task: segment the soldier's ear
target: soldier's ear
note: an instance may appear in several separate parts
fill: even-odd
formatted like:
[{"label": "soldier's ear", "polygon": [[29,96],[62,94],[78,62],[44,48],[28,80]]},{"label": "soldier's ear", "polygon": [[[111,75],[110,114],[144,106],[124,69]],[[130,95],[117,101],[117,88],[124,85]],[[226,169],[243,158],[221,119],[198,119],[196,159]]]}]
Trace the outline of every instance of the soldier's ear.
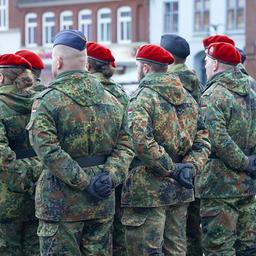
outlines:
[{"label": "soldier's ear", "polygon": [[63,66],[63,58],[59,56],[58,55],[56,63],[56,67],[59,71]]},{"label": "soldier's ear", "polygon": [[0,84],[3,84],[4,82],[4,76],[1,72],[0,74]]},{"label": "soldier's ear", "polygon": [[146,74],[149,72],[151,67],[149,67],[151,66],[145,63],[143,63],[143,72]]},{"label": "soldier's ear", "polygon": [[213,71],[217,71],[219,67],[219,62],[216,60],[214,60],[213,69]]}]

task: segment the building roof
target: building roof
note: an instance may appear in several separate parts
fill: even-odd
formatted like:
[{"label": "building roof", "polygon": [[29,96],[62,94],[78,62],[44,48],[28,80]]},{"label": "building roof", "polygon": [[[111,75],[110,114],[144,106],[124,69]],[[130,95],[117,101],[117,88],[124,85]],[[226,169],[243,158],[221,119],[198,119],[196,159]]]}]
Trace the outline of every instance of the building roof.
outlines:
[{"label": "building roof", "polygon": [[108,2],[112,2],[123,1],[121,0],[17,0],[17,5],[20,7],[24,7],[22,8],[29,7],[52,6],[63,5],[67,5],[82,4],[93,3]]}]

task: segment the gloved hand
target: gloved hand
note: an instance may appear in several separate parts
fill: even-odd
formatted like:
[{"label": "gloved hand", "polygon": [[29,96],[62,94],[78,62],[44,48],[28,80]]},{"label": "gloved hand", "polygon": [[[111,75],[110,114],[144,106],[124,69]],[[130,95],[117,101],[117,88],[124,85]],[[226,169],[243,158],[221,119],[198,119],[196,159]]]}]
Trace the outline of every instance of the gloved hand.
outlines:
[{"label": "gloved hand", "polygon": [[112,180],[110,176],[107,172],[104,172],[92,177],[90,181],[90,184],[86,187],[86,191],[92,195],[95,198],[99,200],[105,199],[109,197],[111,195],[112,191],[113,183],[112,185]]},{"label": "gloved hand", "polygon": [[174,166],[174,174],[173,178],[182,186],[188,189],[192,189],[194,187],[193,184],[193,165],[189,163],[175,163]]},{"label": "gloved hand", "polygon": [[253,179],[256,179],[256,154],[248,156],[249,162],[249,163],[245,171],[247,174],[248,175]]}]

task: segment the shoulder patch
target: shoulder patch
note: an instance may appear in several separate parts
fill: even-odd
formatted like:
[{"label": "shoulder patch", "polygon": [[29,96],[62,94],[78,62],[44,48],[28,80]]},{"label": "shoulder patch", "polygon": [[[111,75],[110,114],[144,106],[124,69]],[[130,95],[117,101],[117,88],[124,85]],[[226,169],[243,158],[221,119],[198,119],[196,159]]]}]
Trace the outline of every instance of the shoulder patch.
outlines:
[{"label": "shoulder patch", "polygon": [[46,94],[53,90],[55,88],[49,87],[51,88],[48,88],[42,91],[37,95],[36,95],[35,99],[39,99],[43,98]]}]

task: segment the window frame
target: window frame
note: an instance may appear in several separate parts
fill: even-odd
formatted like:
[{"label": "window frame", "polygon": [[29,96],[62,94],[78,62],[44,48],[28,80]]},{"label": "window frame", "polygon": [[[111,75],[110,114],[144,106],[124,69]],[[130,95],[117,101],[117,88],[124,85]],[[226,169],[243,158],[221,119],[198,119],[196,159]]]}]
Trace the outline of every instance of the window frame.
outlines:
[{"label": "window frame", "polygon": [[[52,42],[46,42],[46,31],[45,29],[47,24],[47,27],[50,27],[54,29],[55,25],[55,13],[53,12],[45,12],[44,14],[43,12],[42,19],[42,45],[46,47],[51,47],[53,46],[54,34],[53,32],[52,38]],[[54,18],[54,21],[46,21],[46,18]]]},{"label": "window frame", "polygon": [[[38,30],[37,29],[38,24],[37,20],[38,16],[37,13],[32,12],[25,14],[25,43],[26,47],[36,47],[38,44],[36,39]],[[30,33],[29,29],[30,29],[33,28],[34,32],[33,31],[34,37],[34,41],[33,43],[29,42],[30,37]],[[29,24],[29,19],[32,19],[36,19],[36,22],[30,22]]]},{"label": "window frame", "polygon": [[[72,29],[74,25],[73,16],[73,12],[70,10],[64,10],[66,11],[62,11],[60,14],[60,31],[70,29]],[[64,21],[64,17],[66,16],[71,16],[72,19],[68,21]]]},{"label": "window frame", "polygon": [[[85,33],[85,35],[87,39],[87,40],[91,40],[92,35],[92,10],[88,9],[84,9],[79,11],[78,20],[78,24],[79,30],[83,32],[84,35]],[[83,14],[84,15],[90,15],[91,17],[90,19],[82,19]],[[87,26],[87,30],[88,30],[86,34],[86,31],[84,31],[83,26]],[[89,30],[89,34],[88,32]]]},{"label": "window frame", "polygon": [[[238,5],[239,0],[234,0],[235,2],[235,7],[233,8],[228,6],[229,2],[227,0],[226,5],[226,31],[229,32],[234,32],[238,33],[240,32],[244,32],[245,26],[245,4],[246,4],[245,0],[242,1],[244,1],[244,5],[243,7],[239,7],[239,3]],[[241,10],[243,11],[243,20],[244,18],[243,26],[242,28],[238,28],[238,11]],[[234,12],[234,19],[232,21],[232,28],[228,28],[228,14],[230,10]]]},{"label": "window frame", "polygon": [[[208,1],[210,2],[212,0],[199,0],[201,5],[201,6],[200,10],[196,10],[196,1],[194,2],[193,15],[194,15],[193,19],[194,23],[193,30],[194,34],[207,34],[209,32],[210,22],[210,6],[207,10],[206,7],[204,6],[206,6],[205,2]],[[200,29],[198,30],[196,30],[196,14],[199,14],[199,19],[200,19],[199,23]],[[207,12],[208,14],[208,26],[205,26],[204,28],[204,21],[206,14]]]},{"label": "window frame", "polygon": [[[9,27],[9,0],[0,0],[0,31],[7,31]],[[2,13],[5,13],[5,15],[2,15]],[[4,24],[6,25],[2,25],[2,21]]]},{"label": "window frame", "polygon": [[[98,26],[97,27],[97,41],[100,42],[104,44],[111,44],[112,42],[112,19],[111,15],[112,13],[110,8],[102,8],[98,10],[97,15],[97,22]],[[102,41],[102,35],[101,26],[102,24],[106,26],[106,24],[109,24],[109,40],[105,40],[105,38],[104,37]],[[103,14],[109,14],[110,17],[106,18],[103,18],[99,17]],[[101,21],[103,20],[104,22]]]},{"label": "window frame", "polygon": [[[132,8],[129,6],[121,6],[123,7],[119,7],[117,11],[117,42],[122,44],[127,43],[127,44],[132,42]],[[121,14],[124,12],[130,12],[130,16],[128,17],[121,17]],[[123,40],[122,38],[122,23],[124,23],[124,35],[125,35]],[[130,26],[130,37],[129,39],[128,30],[129,32],[128,26]],[[129,22],[130,24],[130,25],[128,24]]]},{"label": "window frame", "polygon": [[[165,1],[163,4],[163,11],[164,15],[163,26],[163,33],[178,33],[179,31],[179,1],[177,0],[168,0],[170,1]],[[167,18],[166,5],[169,4],[174,4],[176,2],[178,4],[178,8],[177,11],[170,11],[169,16],[169,31],[167,28],[167,21],[166,23]],[[174,18],[175,14],[177,17],[177,29],[174,29],[173,20],[174,22]]]}]

